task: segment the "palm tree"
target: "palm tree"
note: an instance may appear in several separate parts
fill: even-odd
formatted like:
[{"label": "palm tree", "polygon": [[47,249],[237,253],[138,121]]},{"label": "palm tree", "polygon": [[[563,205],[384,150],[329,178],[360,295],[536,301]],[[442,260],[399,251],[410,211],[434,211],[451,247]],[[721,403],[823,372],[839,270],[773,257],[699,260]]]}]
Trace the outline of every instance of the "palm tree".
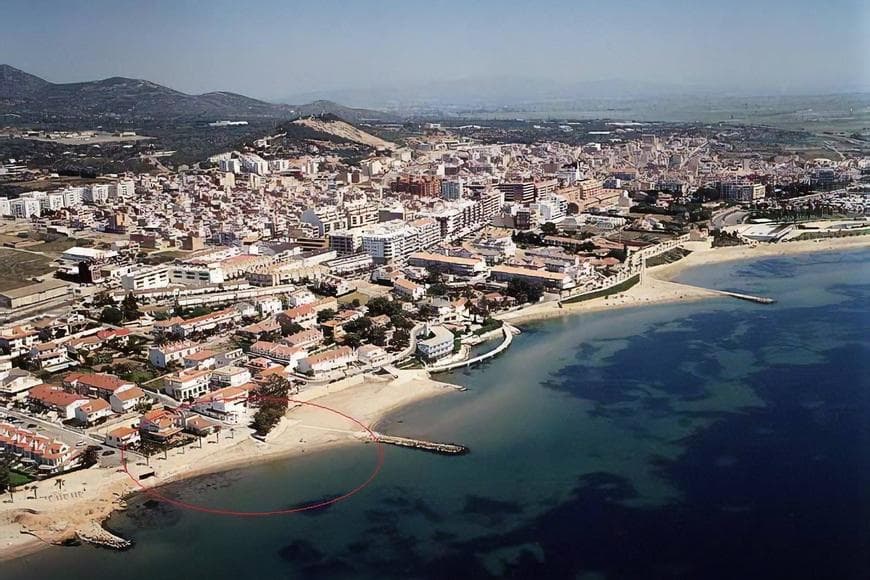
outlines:
[{"label": "palm tree", "polygon": [[33,487],[32,485],[30,489],[33,493],[33,498],[31,499],[38,499],[37,494],[38,488],[34,485]]},{"label": "palm tree", "polygon": [[65,480],[61,478],[57,478],[54,483],[55,487],[56,487],[62,490],[64,486],[65,482]]}]

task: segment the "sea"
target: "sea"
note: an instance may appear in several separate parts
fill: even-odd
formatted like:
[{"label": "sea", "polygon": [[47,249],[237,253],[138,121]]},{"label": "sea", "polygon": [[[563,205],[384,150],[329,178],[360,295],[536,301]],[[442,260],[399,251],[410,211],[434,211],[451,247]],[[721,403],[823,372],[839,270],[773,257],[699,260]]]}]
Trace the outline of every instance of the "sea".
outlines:
[{"label": "sea", "polygon": [[[382,469],[372,484],[348,499],[317,510],[272,517],[235,517],[187,510],[145,495],[131,500],[129,509],[110,518],[108,527],[136,543],[130,551],[117,552],[91,547],[54,547],[0,565],[0,579],[35,578],[152,580],[170,578],[343,578],[354,579],[575,578],[870,579],[870,250],[766,258],[700,267],[683,272],[681,282],[772,297],[777,303],[764,305],[727,298],[599,312],[527,324],[508,352],[481,366],[438,377],[469,388],[400,410],[377,427],[383,432],[460,443],[471,448],[466,456],[446,456],[387,446]],[[364,481],[377,465],[376,446],[361,444],[174,484],[163,493],[207,509],[274,511],[337,497]]]}]

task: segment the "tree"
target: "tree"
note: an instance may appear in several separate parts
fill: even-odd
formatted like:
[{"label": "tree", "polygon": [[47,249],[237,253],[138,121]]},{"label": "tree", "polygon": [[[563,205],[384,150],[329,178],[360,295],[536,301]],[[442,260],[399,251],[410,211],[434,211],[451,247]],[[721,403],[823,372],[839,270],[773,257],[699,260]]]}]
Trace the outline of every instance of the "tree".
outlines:
[{"label": "tree", "polygon": [[138,302],[134,294],[130,291],[124,298],[121,305],[121,310],[126,321],[134,321],[141,317],[141,311],[140,313]]},{"label": "tree", "polygon": [[368,339],[373,325],[371,318],[364,316],[351,321],[343,325],[344,329],[347,333],[354,333],[359,335],[363,338]]},{"label": "tree", "polygon": [[413,322],[408,317],[401,313],[391,316],[390,321],[394,328],[399,329],[410,330],[414,326]]},{"label": "tree", "polygon": [[96,446],[88,446],[82,456],[82,465],[89,467],[97,463],[99,459],[99,455],[98,453],[100,448]]},{"label": "tree", "polygon": [[426,319],[432,319],[438,317],[438,308],[430,304],[426,304],[419,308],[419,314],[421,318]]},{"label": "tree", "polygon": [[335,310],[331,309],[322,309],[317,314],[317,322],[322,323],[331,319],[336,315]]},{"label": "tree", "polygon": [[407,330],[403,329],[399,329],[394,332],[390,345],[398,349],[403,349],[408,347],[410,343],[410,334]]},{"label": "tree", "polygon": [[392,317],[401,313],[402,311],[402,307],[400,303],[391,300],[385,297],[375,297],[367,303],[368,314],[371,316],[387,315]]},{"label": "tree", "polygon": [[264,436],[275,427],[286,412],[289,405],[289,395],[292,385],[288,379],[275,375],[267,382],[256,389],[252,398],[252,404],[259,407],[253,418],[252,426],[259,435]]},{"label": "tree", "polygon": [[124,315],[122,311],[116,307],[112,306],[106,306],[101,313],[100,320],[105,323],[112,325],[120,325],[124,320]]},{"label": "tree", "polygon": [[449,288],[444,284],[440,282],[431,285],[427,290],[427,294],[434,296],[444,296],[448,294]]},{"label": "tree", "polygon": [[541,232],[545,235],[554,235],[558,232],[556,225],[552,222],[545,222],[541,227]]},{"label": "tree", "polygon": [[520,279],[514,279],[509,282],[506,290],[506,294],[514,298],[520,303],[530,302],[534,303],[539,301],[543,295],[544,288],[541,284],[533,283]]},{"label": "tree", "polygon": [[362,338],[359,334],[355,333],[346,334],[343,340],[344,345],[354,349],[359,348],[362,344]]},{"label": "tree", "polygon": [[297,323],[286,319],[282,317],[279,321],[281,328],[281,335],[288,336],[303,331],[304,327]]},{"label": "tree", "polygon": [[381,326],[374,326],[371,330],[369,336],[369,341],[373,344],[380,347],[386,346],[387,338],[387,333],[385,328]]},{"label": "tree", "polygon": [[4,455],[5,456],[0,457],[0,494],[11,488],[11,474],[10,461],[8,457]]},{"label": "tree", "polygon": [[103,290],[96,294],[94,298],[94,306],[110,306],[116,304],[112,298],[107,291]]}]

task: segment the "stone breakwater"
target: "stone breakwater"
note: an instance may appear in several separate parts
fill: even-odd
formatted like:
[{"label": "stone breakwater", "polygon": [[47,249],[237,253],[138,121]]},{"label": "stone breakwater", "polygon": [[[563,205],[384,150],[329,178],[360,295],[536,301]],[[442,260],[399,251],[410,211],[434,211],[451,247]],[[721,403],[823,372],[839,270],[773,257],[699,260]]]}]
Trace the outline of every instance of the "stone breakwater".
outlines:
[{"label": "stone breakwater", "polygon": [[120,537],[113,534],[95,522],[89,525],[76,531],[76,536],[80,541],[107,548],[117,550],[124,550],[129,549],[133,545],[131,541]]},{"label": "stone breakwater", "polygon": [[403,437],[386,435],[375,433],[375,435],[380,442],[392,445],[423,450],[433,453],[447,455],[463,455],[470,452],[469,448],[458,444],[434,442]]}]

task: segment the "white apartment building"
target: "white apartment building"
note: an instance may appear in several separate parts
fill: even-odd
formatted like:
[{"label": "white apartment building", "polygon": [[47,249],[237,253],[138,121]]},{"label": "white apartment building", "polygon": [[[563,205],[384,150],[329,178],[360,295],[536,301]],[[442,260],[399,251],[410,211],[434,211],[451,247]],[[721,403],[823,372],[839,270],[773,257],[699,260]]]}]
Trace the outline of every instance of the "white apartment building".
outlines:
[{"label": "white apartment building", "polygon": [[337,207],[333,205],[305,209],[299,218],[301,222],[313,225],[317,228],[319,236],[324,236],[336,230],[343,230],[347,228],[347,220],[344,212],[339,212]]},{"label": "white apartment building", "polygon": [[86,203],[90,203],[95,205],[99,205],[107,203],[109,199],[109,191],[110,189],[108,184],[94,184],[84,190],[82,198]]},{"label": "white apartment building", "polygon": [[338,230],[329,234],[329,246],[331,250],[335,250],[338,255],[347,255],[356,253],[360,249],[363,229],[359,228],[358,229]]},{"label": "white apartment building", "polygon": [[64,207],[69,208],[73,208],[80,207],[83,203],[84,197],[84,193],[87,188],[83,187],[70,187],[72,188],[67,188],[61,191],[63,197]]},{"label": "white apartment building", "polygon": [[169,279],[172,284],[179,284],[189,286],[195,286],[216,285],[225,282],[225,274],[223,268],[217,265],[203,265],[184,264],[180,265],[173,265],[169,271]]},{"label": "white apartment building", "polygon": [[401,220],[389,221],[374,227],[366,228],[362,236],[362,250],[371,255],[375,264],[385,264],[397,260],[402,260],[408,255],[418,249],[419,242],[417,229]]},{"label": "white apartment building", "polygon": [[125,290],[134,291],[161,288],[168,286],[170,282],[169,267],[165,266],[139,268],[121,276],[121,282],[122,286]]},{"label": "white apartment building", "polygon": [[28,198],[19,198],[10,201],[10,214],[14,217],[21,219],[29,219],[34,216],[39,217],[41,214],[41,205],[39,200]]},{"label": "white apartment building", "polygon": [[344,204],[347,227],[351,228],[355,228],[378,223],[378,209],[377,205],[370,203],[364,198],[363,199],[352,201]]},{"label": "white apartment building", "polygon": [[228,173],[237,174],[241,172],[241,164],[240,160],[236,159],[221,159],[219,163],[219,167],[222,172]]},{"label": "white apartment building", "polygon": [[418,338],[417,345],[417,349],[421,356],[427,361],[434,361],[442,358],[452,353],[455,338],[452,332],[443,326],[438,325],[429,327],[428,324],[420,335],[426,338]]},{"label": "white apartment building", "polygon": [[135,192],[135,185],[133,179],[124,179],[110,185],[109,194],[110,192],[110,197],[121,198],[128,198],[133,196]]},{"label": "white apartment building", "polygon": [[540,223],[553,222],[563,218],[567,216],[567,200],[560,196],[553,195],[545,199],[542,199],[535,203],[530,205],[531,208],[537,211],[540,217]]},{"label": "white apartment building", "polygon": [[263,176],[269,174],[269,166],[268,162],[258,155],[254,154],[242,154],[240,158],[242,169],[248,172]]}]

